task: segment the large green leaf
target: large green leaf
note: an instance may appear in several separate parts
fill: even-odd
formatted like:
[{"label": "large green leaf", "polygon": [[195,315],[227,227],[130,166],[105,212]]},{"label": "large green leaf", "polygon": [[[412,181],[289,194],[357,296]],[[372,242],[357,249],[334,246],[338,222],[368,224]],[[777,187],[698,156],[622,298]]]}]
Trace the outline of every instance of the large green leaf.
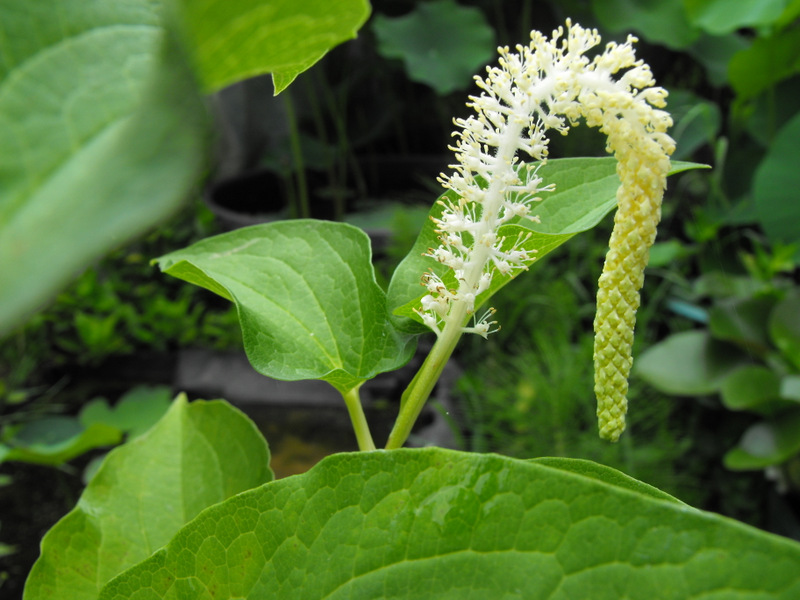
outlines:
[{"label": "large green leaf", "polygon": [[240,80],[266,73],[272,73],[276,94],[286,88],[298,75],[316,62],[335,45],[353,37],[369,15],[370,8],[368,0],[249,0],[181,0],[187,25],[188,35],[194,48],[198,71],[206,89],[213,91]]},{"label": "large green leaf", "polygon": [[[615,158],[576,158],[551,160],[540,166],[538,173],[546,184],[555,184],[555,191],[543,194],[543,201],[533,206],[532,214],[540,217],[541,223],[534,223],[526,219],[519,219],[502,227],[499,232],[511,245],[520,233],[530,233],[530,237],[521,247],[535,255],[533,266],[550,252],[577,234],[593,227],[616,206],[616,193],[619,186]],[[428,249],[439,245],[433,221],[428,219],[411,250],[395,271],[388,290],[388,303],[399,327],[411,331],[426,331],[413,308],[418,308],[420,299],[427,293],[420,283],[421,276],[428,271],[434,271],[447,283],[455,285],[455,279],[446,266],[429,257],[423,255]],[[495,275],[489,289],[478,297],[476,304],[478,307],[521,272],[517,270],[509,276]],[[693,163],[673,162],[671,174],[703,166]],[[441,216],[442,206],[437,201],[432,207],[430,217]],[[454,198],[454,192],[448,191],[441,197]]]},{"label": "large green leaf", "polygon": [[748,356],[733,345],[713,339],[706,331],[689,331],[673,335],[643,352],[634,365],[634,374],[661,391],[669,394],[693,396],[718,392],[725,378],[738,368],[750,362]]},{"label": "large green leaf", "polygon": [[[798,113],[778,133],[756,172],[753,184],[753,191],[758,219],[772,242],[800,244],[800,230],[797,225],[800,221],[800,203],[797,198],[800,188],[800,172],[797,168],[795,159],[800,153],[800,113]],[[798,49],[800,52],[800,29],[798,29]]]},{"label": "large green leaf", "polygon": [[241,413],[222,401],[188,403],[180,396],[161,421],[145,435],[112,451],[83,493],[75,509],[65,516],[43,539],[41,555],[32,570],[25,588],[24,600],[94,600],[105,583],[126,569],[145,559],[169,541],[181,527],[207,507],[272,480],[266,443],[252,423]]},{"label": "large green leaf", "polygon": [[206,239],[186,249],[166,255],[157,261],[163,271],[208,289],[236,303],[242,328],[245,350],[254,368],[262,374],[282,380],[325,379],[343,393],[381,372],[397,368],[409,360],[414,346],[407,336],[401,336],[389,322],[384,293],[375,281],[369,239],[361,230],[346,224],[311,220],[294,220],[250,227]]},{"label": "large green leaf", "polygon": [[[437,0],[433,2],[419,3],[414,10],[402,16],[392,18],[377,14],[372,24],[378,43],[379,52],[385,57],[402,59],[410,79],[430,86],[440,94],[445,94],[468,87],[473,81],[474,74],[495,56],[496,45],[494,31],[479,8],[458,5],[452,0]],[[442,35],[442,31],[458,31],[456,36]]]},{"label": "large green leaf", "polygon": [[3,0],[0,10],[0,199],[0,335],[19,324],[25,316],[42,305],[91,260],[152,226],[177,208],[202,169],[206,153],[205,111],[175,35],[174,22],[162,3],[145,0],[121,0],[113,2],[88,2],[84,0]]},{"label": "large green leaf", "polygon": [[503,598],[548,599],[586,598],[599,599],[793,599],[800,596],[800,544],[667,499],[663,500],[578,472],[492,455],[464,454],[435,448],[335,455],[303,475],[276,481],[208,509],[180,532],[165,548],[108,584],[101,592],[102,600],[149,599],[322,599],[367,598],[427,600]]}]

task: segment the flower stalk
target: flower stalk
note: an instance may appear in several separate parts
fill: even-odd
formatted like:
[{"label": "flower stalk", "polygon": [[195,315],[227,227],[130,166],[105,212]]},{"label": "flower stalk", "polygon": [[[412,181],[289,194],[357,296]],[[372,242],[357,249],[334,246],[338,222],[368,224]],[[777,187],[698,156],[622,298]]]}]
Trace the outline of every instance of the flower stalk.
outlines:
[{"label": "flower stalk", "polygon": [[566,28],[558,28],[549,40],[534,30],[530,45],[499,49],[499,65],[487,68],[486,78],[474,78],[482,93],[467,103],[476,113],[466,119],[456,119],[453,174],[439,176],[443,186],[454,193],[441,199],[442,215],[434,220],[440,245],[425,254],[449,268],[453,278],[443,278],[431,270],[421,278],[426,291],[416,312],[438,338],[432,353],[405,394],[398,422],[387,447],[401,446],[446,361],[462,333],[475,333],[484,337],[497,329],[491,308],[477,318],[476,311],[490,292],[495,275],[516,276],[533,262],[536,251],[523,233],[510,240],[499,234],[502,225],[539,218],[531,214],[533,204],[541,199],[539,194],[552,190],[526,162],[541,163],[547,160],[549,130],[564,134],[581,120],[607,134],[607,150],[617,158],[621,185],[617,195],[618,207],[608,255],[599,283],[594,362],[600,436],[615,441],[623,431],[634,322],[649,248],[653,242],[674,143],[666,133],[672,121],[664,110],[666,90],[655,86],[649,67],[634,56],[632,36],[623,44],[610,43],[591,61],[585,54],[601,42],[598,33],[567,21]]}]

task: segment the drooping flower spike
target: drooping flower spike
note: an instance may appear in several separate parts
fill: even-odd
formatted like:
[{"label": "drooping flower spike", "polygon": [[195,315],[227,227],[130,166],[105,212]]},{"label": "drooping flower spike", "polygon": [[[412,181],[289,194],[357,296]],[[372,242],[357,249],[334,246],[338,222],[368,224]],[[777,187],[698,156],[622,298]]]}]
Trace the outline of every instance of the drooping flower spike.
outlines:
[{"label": "drooping flower spike", "polygon": [[458,284],[454,290],[432,271],[422,278],[427,290],[418,311],[426,325],[441,337],[448,329],[488,336],[495,325],[492,309],[475,318],[477,296],[489,288],[494,276],[527,269],[535,255],[524,248],[525,237],[510,241],[498,235],[499,227],[514,218],[530,218],[531,204],[540,200],[539,194],[554,189],[539,178],[536,168],[520,168],[521,162],[545,162],[550,129],[564,135],[581,120],[607,135],[607,150],[617,158],[621,185],[617,194],[618,205],[610,247],[599,283],[597,315],[595,321],[595,378],[600,436],[615,441],[624,429],[633,332],[644,270],[660,216],[660,206],[675,142],[665,133],[673,121],[663,109],[667,92],[655,84],[649,67],[634,56],[634,36],[621,45],[611,42],[591,61],[585,54],[601,42],[598,33],[567,21],[566,31],[560,26],[549,39],[534,30],[529,46],[517,46],[515,52],[500,47],[498,65],[487,69],[486,78],[475,77],[482,94],[469,100],[476,113],[466,119],[457,119],[454,173],[439,177],[444,187],[455,192],[456,200],[444,201],[442,215],[435,221],[440,244],[427,255],[451,268]]}]

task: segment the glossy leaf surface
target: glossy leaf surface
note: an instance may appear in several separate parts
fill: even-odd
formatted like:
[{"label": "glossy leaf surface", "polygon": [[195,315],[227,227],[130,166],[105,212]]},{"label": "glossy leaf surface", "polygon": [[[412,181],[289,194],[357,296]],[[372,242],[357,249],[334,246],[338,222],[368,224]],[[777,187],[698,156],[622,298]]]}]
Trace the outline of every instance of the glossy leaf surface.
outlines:
[{"label": "glossy leaf surface", "polygon": [[398,334],[389,322],[384,292],[375,281],[369,238],[357,228],[341,223],[310,220],[294,220],[250,227],[206,239],[186,249],[175,252],[158,259],[160,267],[169,274],[206,288],[234,302],[237,306],[247,355],[254,368],[262,374],[282,380],[323,379],[344,392],[381,372],[397,368],[409,360],[414,347],[409,338]]},{"label": "glossy leaf surface", "polygon": [[42,553],[32,570],[25,588],[24,600],[50,600],[56,598],[75,600],[95,600],[103,584],[124,570],[145,559],[169,541],[176,532],[205,508],[236,494],[272,480],[267,446],[257,429],[242,413],[223,402],[188,402],[180,396],[162,420],[145,435],[112,451],[84,491],[76,507],[52,528],[42,541]]},{"label": "glossy leaf surface", "polygon": [[277,481],[245,493],[209,509],[181,531],[166,548],[109,583],[102,592],[102,600],[153,599],[313,599],[375,598],[420,600],[504,598],[549,599],[586,598],[672,599],[729,598],[795,598],[800,592],[800,544],[671,501],[658,499],[593,475],[492,455],[467,454],[431,448],[339,455],[326,459],[306,474]]}]

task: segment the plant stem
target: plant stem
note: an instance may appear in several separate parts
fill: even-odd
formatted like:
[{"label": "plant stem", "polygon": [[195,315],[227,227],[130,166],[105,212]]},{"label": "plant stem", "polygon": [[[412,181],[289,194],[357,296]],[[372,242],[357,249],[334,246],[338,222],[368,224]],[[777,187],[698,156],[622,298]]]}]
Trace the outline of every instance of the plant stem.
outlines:
[{"label": "plant stem", "polygon": [[361,404],[359,391],[360,385],[342,394],[345,401],[354,431],[358,442],[359,450],[364,451],[376,450],[376,448],[369,429]]},{"label": "plant stem", "polygon": [[452,317],[442,331],[420,369],[403,394],[399,413],[386,445],[386,450],[400,448],[406,441],[416,420],[454,350],[462,334],[462,327],[466,314],[465,306],[459,303],[460,315],[449,315]]},{"label": "plant stem", "polygon": [[310,217],[309,199],[308,194],[305,167],[301,145],[299,128],[293,106],[291,96],[288,90],[282,94],[283,103],[287,118],[290,134],[290,144],[293,160],[295,164],[297,189],[297,204],[292,206],[293,217],[298,218],[306,218]]}]

